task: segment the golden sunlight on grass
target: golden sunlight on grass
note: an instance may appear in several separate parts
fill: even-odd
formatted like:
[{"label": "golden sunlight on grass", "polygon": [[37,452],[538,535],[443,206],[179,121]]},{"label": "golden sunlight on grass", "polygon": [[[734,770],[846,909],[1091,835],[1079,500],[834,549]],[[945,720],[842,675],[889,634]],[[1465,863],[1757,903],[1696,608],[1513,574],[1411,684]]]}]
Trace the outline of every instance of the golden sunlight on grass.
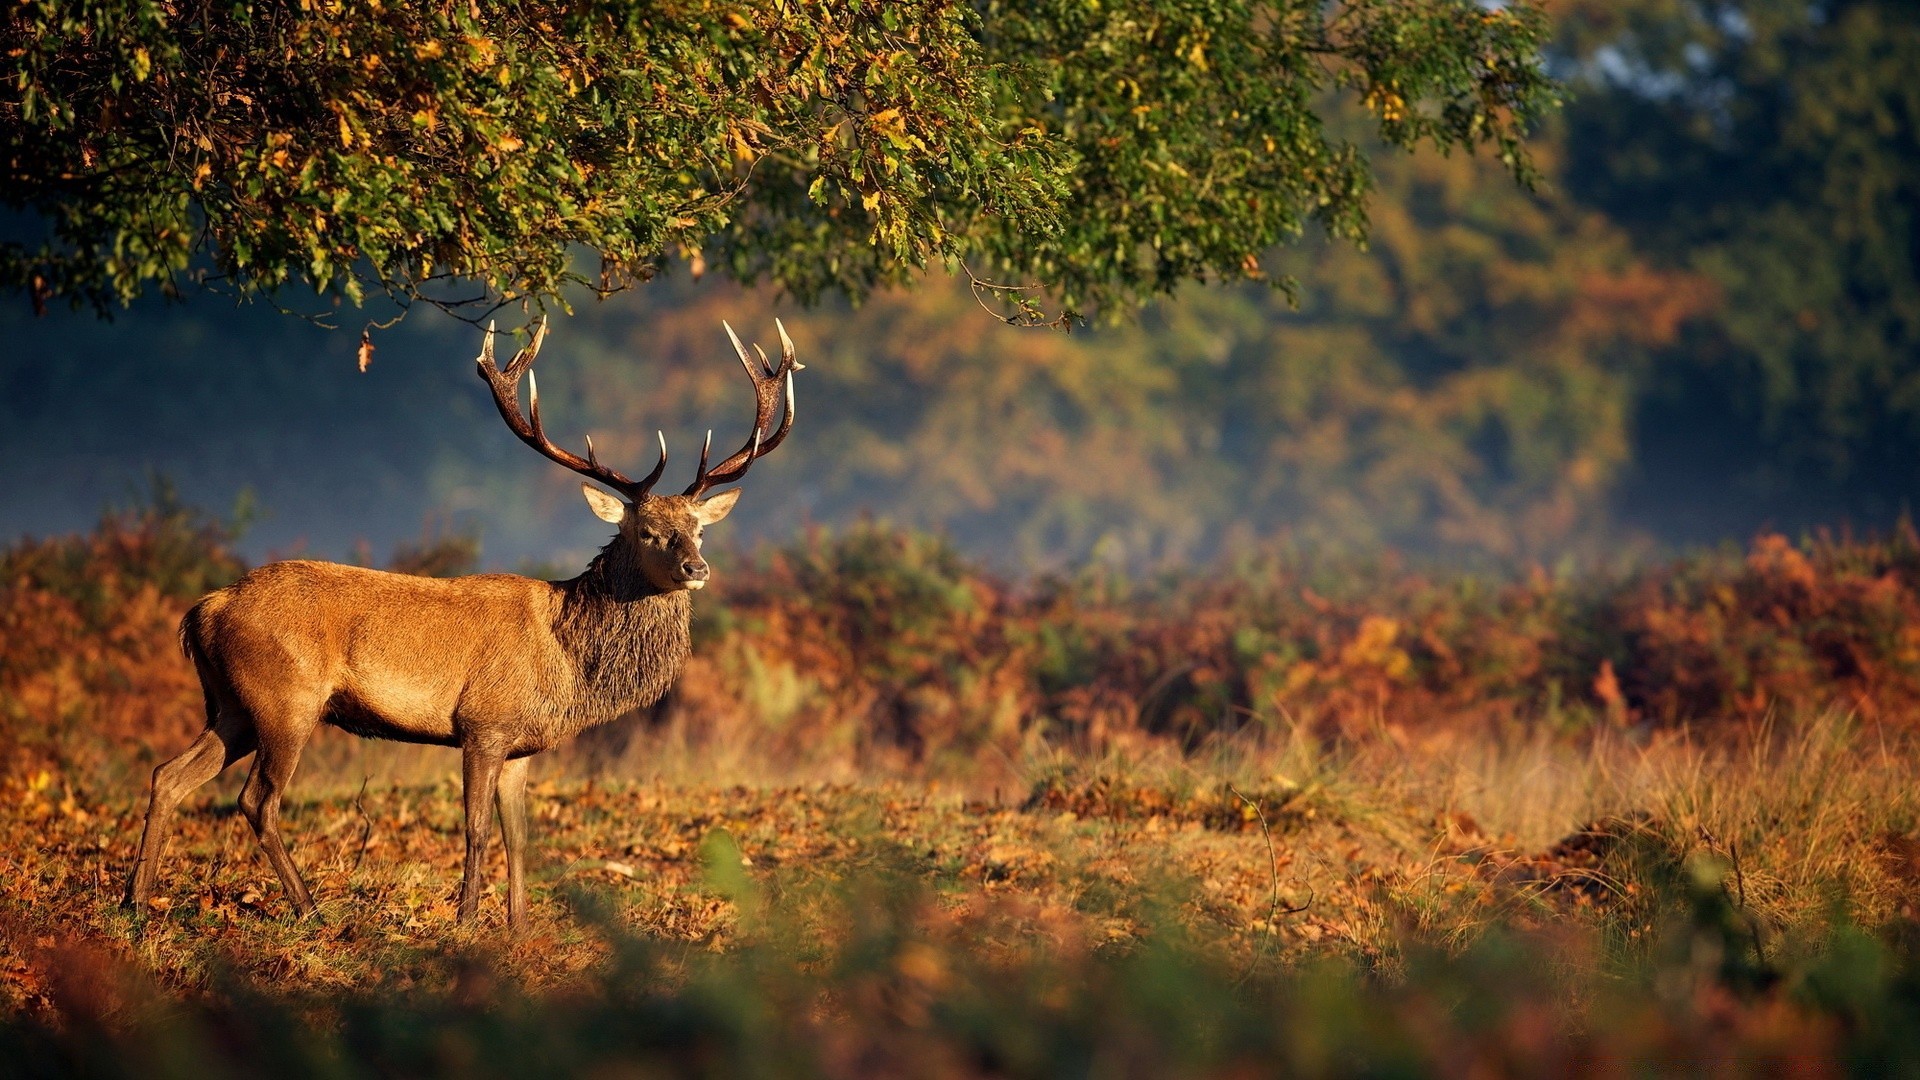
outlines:
[{"label": "golden sunlight on grass", "polygon": [[[1912,835],[1920,798],[1910,781],[1920,757],[1910,739],[1867,733],[1830,714],[1708,747],[1677,734],[1574,742],[1519,730],[1336,750],[1301,732],[1274,745],[1222,746],[1204,766],[1177,757],[1031,766],[1031,783],[994,801],[931,781],[715,787],[554,779],[536,783],[535,928],[501,944],[509,968],[533,987],[575,979],[603,958],[603,945],[579,925],[572,908],[592,896],[635,933],[725,950],[755,931],[723,880],[750,885],[763,914],[821,885],[884,869],[922,881],[948,916],[964,922],[990,911],[1013,935],[1073,933],[1103,948],[1133,945],[1169,919],[1197,944],[1239,964],[1295,965],[1331,951],[1393,963],[1409,922],[1462,948],[1479,933],[1520,922],[1645,932],[1653,918],[1650,875],[1677,876],[1690,855],[1723,860],[1763,942],[1817,938],[1844,894],[1851,919],[1870,926],[1911,916],[1920,865]],[[84,938],[136,959],[166,986],[203,991],[221,970],[314,986],[369,987],[447,979],[448,951],[499,937],[500,900],[490,899],[483,928],[463,931],[451,922],[460,855],[458,788],[451,782],[404,787],[308,782],[340,793],[291,805],[286,826],[322,908],[318,924],[290,921],[278,886],[228,795],[209,794],[185,815],[158,893],[144,913],[117,907],[139,826],[133,793],[90,805],[46,772],[8,780],[0,829],[31,841],[0,851],[12,1005],[29,1006],[45,992],[32,944]],[[781,917],[804,920],[805,903]]]}]

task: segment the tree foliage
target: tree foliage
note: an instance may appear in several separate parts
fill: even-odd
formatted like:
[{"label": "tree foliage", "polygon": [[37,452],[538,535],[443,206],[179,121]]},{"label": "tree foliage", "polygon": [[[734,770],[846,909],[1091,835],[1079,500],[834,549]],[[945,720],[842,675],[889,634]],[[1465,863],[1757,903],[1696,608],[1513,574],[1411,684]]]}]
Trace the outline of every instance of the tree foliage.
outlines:
[{"label": "tree foliage", "polygon": [[[216,0],[29,0],[11,8],[0,31],[8,76],[0,107],[7,148],[0,195],[31,226],[0,248],[0,285],[102,307],[156,285],[172,294],[208,280],[247,294],[299,283],[356,302],[371,293],[446,304],[478,284],[482,302],[554,303],[570,282],[617,289],[678,254],[810,299],[832,289],[859,295],[942,259],[990,281],[1045,285],[1067,310],[1127,304],[1191,278],[1265,276],[1260,255],[1316,222],[1336,236],[1364,236],[1369,169],[1355,142],[1331,134],[1322,115],[1336,87],[1360,97],[1387,145],[1492,146],[1515,172],[1529,174],[1520,138],[1553,97],[1538,58],[1546,21],[1531,3],[1483,6],[1468,0],[1209,0],[848,2],[844,0],[439,2]],[[1021,316],[1038,311],[1026,289],[992,291]],[[599,256],[597,275],[576,270],[581,248]]]},{"label": "tree foliage", "polygon": [[[1910,4],[1625,1],[1557,6],[1555,57],[1577,93],[1528,145],[1545,183],[1532,192],[1508,181],[1493,154],[1381,153],[1382,109],[1366,90],[1314,99],[1318,139],[1371,161],[1367,251],[1304,209],[1305,240],[1286,252],[1261,250],[1261,271],[1300,279],[1291,307],[1265,286],[1180,289],[1129,324],[1076,335],[1014,334],[981,316],[963,271],[909,292],[887,286],[904,265],[803,197],[795,204],[858,265],[806,258],[811,233],[704,238],[704,257],[762,285],[657,283],[633,303],[591,305],[552,337],[551,419],[560,431],[590,429],[610,459],[650,462],[656,427],[680,448],[711,426],[743,436],[739,387],[716,322],[784,316],[813,365],[800,389],[807,439],[766,463],[729,533],[786,537],[800,520],[843,522],[863,512],[946,531],[969,551],[1003,563],[1056,565],[1099,552],[1129,559],[1188,558],[1283,533],[1319,547],[1403,546],[1471,554],[1615,553],[1635,529],[1680,542],[1839,522],[1887,527],[1920,492],[1910,463],[1920,450],[1914,117]],[[12,493],[0,474],[0,513],[40,521],[47,491],[90,490],[112,460],[154,461],[186,479],[196,498],[223,504],[242,483],[267,484],[272,542],[345,550],[355,529],[410,534],[422,488],[483,531],[494,564],[598,542],[571,486],[497,430],[498,420],[466,367],[472,332],[422,319],[382,340],[381,362],[364,378],[332,380],[318,364],[259,364],[254,357],[348,352],[295,321],[185,307],[148,324],[134,365],[119,327],[27,318],[22,304],[0,327],[31,364],[0,368],[0,457],[19,465]],[[1160,105],[1137,121],[1116,95],[1108,122],[1046,113],[1065,146],[1082,137],[1106,165],[1073,164],[1066,181],[1120,212],[1076,218],[1077,194],[1061,204],[1062,231],[1027,238],[1035,259],[1068,243],[1152,253],[1145,292],[1212,257],[1140,241],[1185,214],[1206,218],[1229,251],[1246,221],[1210,188],[1112,164],[1169,160],[1230,173],[1230,138],[1198,139]],[[1077,74],[1120,48],[1079,23],[1080,68],[1031,68],[1055,101],[1088,100],[1110,79]],[[1095,16],[1042,3],[982,15],[980,48],[1013,56],[1022,20]],[[857,310],[835,299],[796,314],[773,294],[813,272],[813,290],[876,286]],[[1099,260],[1062,257],[998,273],[1059,283]],[[1202,81],[1231,68],[1238,45],[1158,70]],[[1143,82],[1142,102],[1178,97]]]},{"label": "tree foliage", "polygon": [[1819,466],[1830,480],[1886,469],[1906,472],[1920,427],[1920,184],[1920,9],[1907,0],[1637,0],[1579,5],[1564,25],[1567,52],[1583,65],[1583,87],[1571,112],[1569,190],[1625,227],[1648,257],[1706,275],[1725,292],[1725,304],[1691,351],[1730,370],[1722,380],[1784,456]]}]

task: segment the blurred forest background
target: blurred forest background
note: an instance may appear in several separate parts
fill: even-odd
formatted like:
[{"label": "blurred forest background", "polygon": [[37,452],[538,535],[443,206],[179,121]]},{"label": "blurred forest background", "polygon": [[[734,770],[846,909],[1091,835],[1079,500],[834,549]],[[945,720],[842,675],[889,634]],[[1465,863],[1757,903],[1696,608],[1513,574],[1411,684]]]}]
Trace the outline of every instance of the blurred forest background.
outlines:
[{"label": "blurred forest background", "polygon": [[[1555,64],[1570,101],[1535,143],[1547,185],[1528,193],[1488,159],[1380,151],[1369,249],[1318,242],[1268,256],[1299,276],[1298,307],[1277,291],[1229,286],[1191,287],[1126,324],[1065,333],[1000,325],[955,281],[810,309],[674,267],[667,277],[557,322],[542,366],[550,423],[563,443],[591,430],[606,460],[642,468],[662,427],[683,476],[707,426],[723,446],[741,437],[750,407],[718,322],[768,343],[780,315],[801,347],[800,436],[756,470],[729,533],[743,542],[863,517],[944,531],[966,552],[1007,569],[1050,569],[1094,559],[1140,565],[1203,559],[1278,540],[1352,552],[1393,546],[1451,560],[1593,557],[1823,525],[1884,529],[1910,508],[1920,435],[1920,23],[1912,2],[1584,0],[1559,4]],[[342,310],[331,333],[259,305],[237,309],[209,296],[183,306],[142,303],[105,323],[84,312],[0,311],[0,524],[8,535],[71,532],[160,473],[190,502],[219,509],[255,500],[247,553],[377,558],[425,532],[479,537],[486,566],[570,570],[604,538],[567,476],[508,438],[471,368],[480,333],[434,313],[377,334],[369,370],[354,369],[362,313]]]}]

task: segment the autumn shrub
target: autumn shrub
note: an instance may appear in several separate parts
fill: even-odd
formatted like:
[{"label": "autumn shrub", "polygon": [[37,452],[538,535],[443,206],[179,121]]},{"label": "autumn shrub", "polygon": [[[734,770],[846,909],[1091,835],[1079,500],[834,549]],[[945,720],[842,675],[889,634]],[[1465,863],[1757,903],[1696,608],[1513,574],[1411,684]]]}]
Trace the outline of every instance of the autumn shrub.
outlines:
[{"label": "autumn shrub", "polygon": [[722,582],[705,658],[697,661],[682,722],[699,729],[729,731],[773,668],[807,682],[806,704],[785,714],[792,749],[828,745],[863,762],[924,765],[984,754],[1017,758],[1038,743],[1092,755],[1168,744],[1190,752],[1219,737],[1265,736],[1303,723],[1326,736],[1362,737],[1371,732],[1527,720],[1563,729],[1738,728],[1773,714],[1810,715],[1832,707],[1898,722],[1920,698],[1920,545],[1909,528],[1876,542],[1760,536],[1743,557],[1711,550],[1629,571],[1549,574],[1535,567],[1504,575],[1411,567],[1390,557],[1344,563],[1279,552],[1230,566],[1136,579],[1114,570],[1011,583],[967,564],[938,541],[867,526],[837,536],[818,531],[797,547],[766,554]]},{"label": "autumn shrub", "polygon": [[[1215,567],[1142,576],[1107,567],[1020,582],[985,571],[940,538],[870,523],[739,556],[698,605],[695,658],[668,702],[623,726],[618,768],[663,771],[702,759],[727,770],[1017,775],[1034,756],[1195,752],[1221,739],[1262,741],[1304,727],[1326,739],[1522,721],[1563,731],[1738,728],[1771,715],[1811,715],[1831,707],[1900,725],[1920,699],[1920,541],[1909,528],[1877,541],[1759,536],[1745,553],[1707,551],[1633,570],[1549,574],[1535,567],[1504,574],[1415,566],[1390,556],[1338,561],[1281,550]],[[197,686],[174,644],[176,622],[191,598],[240,572],[229,525],[165,502],[108,518],[89,536],[17,543],[0,556],[0,740],[45,763],[139,759],[183,743],[201,721]],[[395,568],[442,575],[472,567],[477,556],[473,538],[440,534],[400,549]]]},{"label": "autumn shrub", "polygon": [[178,621],[195,598],[236,578],[246,567],[232,549],[236,526],[179,504],[162,484],[146,506],[107,514],[91,534],[42,540],[24,539],[0,552],[0,748],[10,769],[55,766],[62,775],[84,774],[106,763],[142,758],[145,745],[185,743],[204,717],[197,679],[178,648]]},{"label": "autumn shrub", "polygon": [[1743,560],[1729,555],[1708,555],[1654,569],[1619,591],[1603,614],[1625,639],[1627,663],[1616,662],[1627,699],[1646,716],[1658,719],[1697,719],[1719,715],[1758,716],[1776,706],[1823,699],[1838,702],[1869,716],[1903,716],[1920,698],[1920,537],[1907,525],[1881,543],[1853,543],[1822,536],[1797,545],[1776,534],[1758,537]]},{"label": "autumn shrub", "polygon": [[1010,665],[1004,638],[1010,595],[1004,585],[968,562],[941,538],[865,524],[836,535],[817,530],[791,547],[759,552],[745,565],[723,571],[722,598],[703,602],[695,620],[695,655],[676,693],[680,719],[706,743],[756,741],[786,760],[816,759],[822,749],[862,764],[902,765],[972,756],[988,741],[1018,740],[1023,670]]}]

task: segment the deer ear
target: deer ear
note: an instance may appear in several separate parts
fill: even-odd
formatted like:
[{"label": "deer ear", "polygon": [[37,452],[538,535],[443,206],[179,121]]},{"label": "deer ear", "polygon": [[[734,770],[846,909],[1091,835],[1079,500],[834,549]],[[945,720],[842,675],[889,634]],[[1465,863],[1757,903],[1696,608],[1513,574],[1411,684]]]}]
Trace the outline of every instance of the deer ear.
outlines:
[{"label": "deer ear", "polygon": [[611,524],[620,524],[626,515],[626,505],[619,499],[605,493],[587,483],[582,483],[582,491],[593,513],[602,520]]},{"label": "deer ear", "polygon": [[701,525],[711,525],[725,518],[733,508],[741,493],[741,489],[735,488],[717,494],[695,505],[692,512]]}]

